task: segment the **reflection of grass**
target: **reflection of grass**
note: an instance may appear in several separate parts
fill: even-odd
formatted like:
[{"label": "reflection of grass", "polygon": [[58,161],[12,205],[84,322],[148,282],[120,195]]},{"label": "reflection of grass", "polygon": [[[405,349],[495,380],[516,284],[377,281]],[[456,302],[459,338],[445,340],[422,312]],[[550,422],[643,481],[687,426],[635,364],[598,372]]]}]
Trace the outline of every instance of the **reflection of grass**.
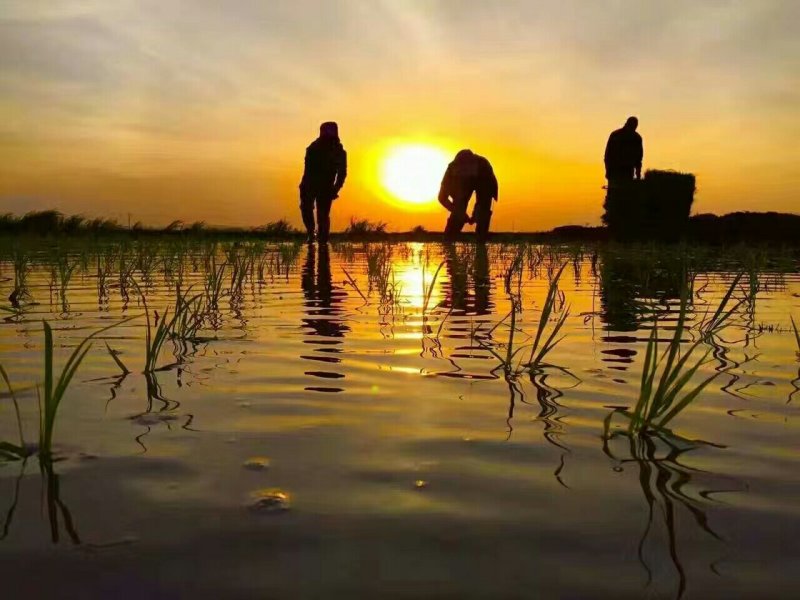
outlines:
[{"label": "reflection of grass", "polygon": [[[677,576],[677,598],[682,597],[688,584],[688,576],[682,560],[678,539],[679,509],[683,509],[691,515],[698,528],[717,540],[724,541],[711,527],[701,499],[709,499],[713,493],[720,493],[727,490],[701,490],[695,498],[686,489],[695,477],[701,476],[703,472],[681,464],[683,455],[701,446],[718,447],[707,442],[688,440],[663,432],[648,433],[640,436],[631,436],[624,432],[617,432],[604,439],[603,452],[618,465],[615,470],[622,471],[628,464],[637,467],[637,479],[648,508],[648,519],[638,545],[638,558],[647,575],[647,585],[651,585],[655,574],[646,556],[646,545],[657,543],[659,536],[653,532],[661,515],[667,539],[667,550]],[[627,458],[618,458],[612,451],[612,440],[622,437],[628,441]]]}]

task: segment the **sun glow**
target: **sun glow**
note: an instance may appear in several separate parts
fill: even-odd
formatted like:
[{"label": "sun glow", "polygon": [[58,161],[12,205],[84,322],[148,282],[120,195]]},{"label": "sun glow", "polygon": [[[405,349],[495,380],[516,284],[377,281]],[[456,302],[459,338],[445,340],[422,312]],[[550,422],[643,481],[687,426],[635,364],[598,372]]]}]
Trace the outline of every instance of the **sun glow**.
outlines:
[{"label": "sun glow", "polygon": [[423,144],[405,144],[391,147],[382,158],[379,167],[379,180],[383,188],[399,201],[413,205],[423,205],[433,202],[437,197],[441,181],[450,159],[450,155],[442,149],[435,146]]}]

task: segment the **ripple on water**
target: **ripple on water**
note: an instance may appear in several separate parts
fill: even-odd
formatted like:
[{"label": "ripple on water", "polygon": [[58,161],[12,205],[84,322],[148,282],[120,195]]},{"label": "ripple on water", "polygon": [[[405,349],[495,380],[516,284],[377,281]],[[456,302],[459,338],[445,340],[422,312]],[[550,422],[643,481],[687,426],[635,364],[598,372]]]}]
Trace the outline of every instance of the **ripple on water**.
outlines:
[{"label": "ripple on water", "polygon": [[261,471],[269,469],[270,465],[270,459],[263,457],[252,457],[247,460],[243,463],[243,467],[248,470],[257,471]]},{"label": "ripple on water", "polygon": [[269,488],[257,490],[251,493],[251,498],[248,507],[252,512],[260,514],[278,514],[283,513],[289,510],[291,506],[291,499],[289,493],[277,488]]}]

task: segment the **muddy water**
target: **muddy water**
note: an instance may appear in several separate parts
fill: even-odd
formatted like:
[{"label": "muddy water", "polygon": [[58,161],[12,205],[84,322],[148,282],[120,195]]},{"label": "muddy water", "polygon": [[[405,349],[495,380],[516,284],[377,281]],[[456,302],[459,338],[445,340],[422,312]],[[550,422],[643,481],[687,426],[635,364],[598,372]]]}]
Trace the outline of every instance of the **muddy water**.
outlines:
[{"label": "muddy water", "polygon": [[[672,432],[629,437],[621,410],[637,403],[644,352],[655,318],[668,333],[685,280],[694,277],[692,323],[713,312],[741,264],[721,263],[712,253],[683,270],[684,258],[638,250],[415,245],[340,245],[325,249],[286,245],[249,248],[140,246],[4,250],[0,291],[5,299],[22,283],[25,293],[0,324],[0,361],[17,389],[27,444],[37,443],[36,388],[43,378],[43,318],[55,328],[57,369],[87,334],[144,311],[143,295],[153,318],[175,303],[175,285],[206,302],[209,271],[221,267],[220,297],[202,316],[202,326],[189,342],[164,344],[156,371],[144,375],[146,318],[133,319],[98,336],[62,403],[55,430],[54,461],[10,460],[0,463],[0,572],[10,597],[326,597],[349,594],[359,597],[790,597],[800,593],[796,570],[800,563],[800,430],[798,422],[800,364],[789,315],[800,317],[798,262],[785,256],[761,263],[755,304],[741,306],[695,379],[722,371],[701,396],[671,424]],[[550,365],[532,374],[502,367],[510,344],[517,363],[533,340],[550,281],[563,263],[555,316],[569,309],[562,340],[546,358]],[[19,441],[10,397],[1,396],[0,441]],[[125,375],[109,354],[110,347],[131,373]],[[244,265],[241,286],[236,280],[236,264]],[[750,288],[747,276],[736,296]],[[513,339],[509,315],[515,305]]]}]

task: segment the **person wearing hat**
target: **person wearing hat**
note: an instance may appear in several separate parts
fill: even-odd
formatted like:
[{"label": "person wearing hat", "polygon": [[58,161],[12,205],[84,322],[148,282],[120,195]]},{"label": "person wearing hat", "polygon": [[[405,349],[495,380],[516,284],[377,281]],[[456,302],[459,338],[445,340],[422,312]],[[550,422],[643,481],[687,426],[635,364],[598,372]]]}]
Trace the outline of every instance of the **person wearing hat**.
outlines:
[{"label": "person wearing hat", "polygon": [[304,173],[300,185],[300,206],[302,218],[308,234],[308,241],[313,243],[315,235],[315,216],[314,212],[316,207],[316,226],[317,238],[320,243],[327,243],[330,230],[330,211],[333,200],[337,198],[347,176],[347,155],[339,138],[338,125],[334,122],[325,122],[320,127],[320,136],[306,148]]},{"label": "person wearing hat", "polygon": [[[466,223],[475,224],[478,241],[483,241],[487,238],[492,214],[492,202],[498,200],[498,183],[491,165],[487,159],[474,153],[470,150],[465,149],[458,152],[453,161],[448,165],[441,184],[438,200],[450,213],[445,228],[445,238],[452,238],[458,235]],[[474,191],[476,198],[471,217],[467,215],[469,202]]]}]

